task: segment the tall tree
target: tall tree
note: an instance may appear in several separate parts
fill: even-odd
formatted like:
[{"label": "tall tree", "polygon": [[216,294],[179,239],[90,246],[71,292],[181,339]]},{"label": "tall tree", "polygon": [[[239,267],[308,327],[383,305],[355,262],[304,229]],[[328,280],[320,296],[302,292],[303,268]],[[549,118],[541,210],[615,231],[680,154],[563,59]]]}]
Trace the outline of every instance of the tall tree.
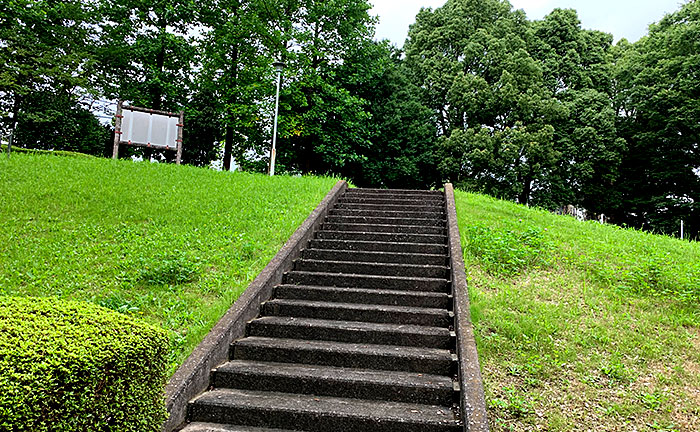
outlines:
[{"label": "tall tree", "polygon": [[261,104],[271,92],[270,82],[272,55],[276,42],[275,33],[266,25],[267,9],[265,1],[261,0],[216,0],[210,11],[204,16],[203,21],[208,29],[203,36],[202,49],[202,72],[198,77],[199,84],[211,89],[221,109],[220,113],[222,124],[225,130],[224,147],[224,169],[229,171],[232,155],[238,156],[239,162],[250,147],[256,147],[256,155],[261,149],[257,138],[264,127],[262,109],[265,104]]},{"label": "tall tree", "polygon": [[700,2],[691,1],[650,27],[649,35],[632,45],[621,42],[616,72],[616,107],[619,113],[619,128],[628,140],[629,149],[623,161],[623,173],[617,186],[622,199],[615,213],[619,221],[638,227],[669,233],[677,232],[680,220],[685,220],[687,232],[697,235],[700,230],[700,106],[700,37]]},{"label": "tall tree", "polygon": [[432,111],[421,102],[419,89],[410,82],[401,58],[402,53],[390,46],[388,42],[368,41],[359,45],[339,68],[336,77],[350,93],[366,101],[366,108],[371,117],[367,119],[366,133],[370,144],[362,150],[362,157],[355,165],[349,175],[354,184],[364,187],[415,188],[420,189],[438,186],[440,179],[437,168],[435,121]]},{"label": "tall tree", "polygon": [[559,106],[544,86],[542,67],[528,52],[528,41],[532,36],[532,29],[521,10],[513,12],[508,2],[496,0],[449,0],[444,6],[435,10],[425,9],[418,14],[416,23],[411,27],[406,45],[406,61],[413,80],[423,91],[425,104],[431,107],[436,115],[442,161],[440,166],[443,176],[461,186],[528,203],[533,192],[555,166],[558,156],[553,146],[552,118],[558,116]]},{"label": "tall tree", "polygon": [[343,84],[337,81],[338,70],[359,45],[370,39],[373,33],[373,19],[367,14],[371,6],[364,0],[286,0],[281,2],[281,14],[277,15],[276,26],[279,30],[279,38],[282,42],[283,54],[288,64],[282,101],[280,120],[279,161],[281,169],[294,172],[311,173],[335,173],[347,176],[362,159],[362,153],[369,145],[367,125],[368,113],[365,101],[348,91]]},{"label": "tall tree", "polygon": [[77,106],[81,95],[90,89],[89,79],[92,75],[94,63],[93,51],[90,43],[95,37],[95,24],[96,16],[94,3],[89,1],[69,0],[48,1],[40,0],[14,0],[0,4],[0,62],[3,66],[0,70],[0,111],[4,120],[0,126],[7,133],[14,132],[16,125],[28,114],[33,116],[28,123],[37,124],[62,121],[60,111],[48,109],[46,104],[38,104],[35,95],[40,93],[55,101],[60,100],[63,105],[71,108]]},{"label": "tall tree", "polygon": [[560,155],[557,166],[548,177],[544,186],[535,194],[534,203],[546,207],[555,208],[565,204],[574,204],[585,208],[594,213],[609,212],[618,197],[610,191],[619,174],[619,166],[622,152],[625,148],[625,141],[618,137],[612,100],[612,35],[600,32],[582,29],[576,11],[569,9],[556,9],[541,20],[534,23],[534,37],[530,39],[530,51],[541,65],[546,88],[562,108],[562,115],[553,119],[554,137],[554,148]]}]

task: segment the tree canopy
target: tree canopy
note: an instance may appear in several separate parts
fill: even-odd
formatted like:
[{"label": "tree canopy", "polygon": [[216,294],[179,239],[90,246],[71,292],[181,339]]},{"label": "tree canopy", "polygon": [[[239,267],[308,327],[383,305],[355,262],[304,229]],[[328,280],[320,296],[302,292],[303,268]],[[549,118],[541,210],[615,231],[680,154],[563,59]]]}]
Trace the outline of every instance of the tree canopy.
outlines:
[{"label": "tree canopy", "polygon": [[101,155],[110,144],[110,128],[96,120],[94,100],[123,100],[157,109],[186,111],[184,162],[203,166],[223,159],[223,167],[265,172],[269,161],[276,74],[272,62],[283,61],[277,172],[295,174],[331,174],[346,177],[359,186],[429,188],[450,180],[459,187],[554,210],[570,205],[586,209],[591,216],[606,214],[613,222],[668,233],[675,232],[681,219],[694,236],[700,229],[700,3],[691,0],[649,28],[649,34],[633,44],[623,39],[614,45],[612,34],[583,29],[575,9],[556,9],[540,20],[531,20],[505,0],[448,0],[441,8],[420,10],[402,49],[374,39],[374,19],[367,0],[155,0],[11,0],[0,4],[0,134],[13,134],[16,143],[26,147],[72,150]]}]

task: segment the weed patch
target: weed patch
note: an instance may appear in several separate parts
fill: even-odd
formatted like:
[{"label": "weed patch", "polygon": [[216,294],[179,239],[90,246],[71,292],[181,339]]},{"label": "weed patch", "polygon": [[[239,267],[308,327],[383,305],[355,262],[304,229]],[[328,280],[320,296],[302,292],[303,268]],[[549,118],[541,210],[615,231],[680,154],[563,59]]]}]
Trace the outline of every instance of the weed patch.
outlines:
[{"label": "weed patch", "polygon": [[506,276],[512,276],[530,268],[540,268],[546,266],[549,262],[551,243],[545,238],[546,230],[535,227],[530,227],[519,230],[504,228],[495,228],[479,224],[462,227],[465,241],[464,251],[477,259],[484,268],[491,274]]},{"label": "weed patch", "polygon": [[197,261],[188,259],[185,254],[176,252],[163,255],[159,255],[152,258],[141,258],[140,263],[141,268],[138,272],[135,281],[149,285],[165,285],[180,284],[194,282],[199,276],[200,270],[200,266]]}]

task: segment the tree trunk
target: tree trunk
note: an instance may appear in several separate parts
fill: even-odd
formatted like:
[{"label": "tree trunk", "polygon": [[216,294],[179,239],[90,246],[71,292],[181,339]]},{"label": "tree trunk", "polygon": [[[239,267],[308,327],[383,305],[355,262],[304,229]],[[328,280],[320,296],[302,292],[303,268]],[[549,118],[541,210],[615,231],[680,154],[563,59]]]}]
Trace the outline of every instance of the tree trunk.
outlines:
[{"label": "tree trunk", "polygon": [[518,202],[521,204],[528,205],[531,192],[532,188],[532,174],[528,174],[523,178],[519,173],[519,181],[522,187],[521,191],[518,197]]},{"label": "tree trunk", "polygon": [[12,111],[12,117],[10,120],[9,130],[8,145],[8,154],[11,152],[12,146],[15,142],[16,131],[18,120],[19,111],[21,100],[20,95],[15,92]]},{"label": "tree trunk", "polygon": [[[225,171],[230,171],[231,165],[231,156],[233,147],[234,131],[233,129],[237,119],[231,115],[227,115],[226,122],[225,142],[223,166]],[[231,77],[233,82],[237,85],[237,84],[239,49],[239,43],[237,42],[232,46],[231,55]],[[231,93],[231,98],[227,101],[231,106],[235,106],[237,102],[236,92],[235,91]],[[235,20],[237,17],[239,3],[235,3],[232,9],[232,13]]]},{"label": "tree trunk", "polygon": [[225,141],[224,154],[223,167],[224,171],[230,171],[231,167],[231,158],[233,139],[233,128],[231,124],[227,124],[225,132]]}]

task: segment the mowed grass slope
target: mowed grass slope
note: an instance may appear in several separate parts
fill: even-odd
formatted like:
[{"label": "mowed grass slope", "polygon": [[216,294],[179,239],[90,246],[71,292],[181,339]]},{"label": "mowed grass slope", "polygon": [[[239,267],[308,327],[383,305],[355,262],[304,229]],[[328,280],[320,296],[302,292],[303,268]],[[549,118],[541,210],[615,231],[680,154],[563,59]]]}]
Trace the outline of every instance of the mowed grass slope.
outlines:
[{"label": "mowed grass slope", "polygon": [[120,161],[14,154],[9,161],[2,155],[0,165],[0,295],[29,296],[55,296],[66,299],[85,300],[140,318],[169,330],[172,350],[170,372],[183,360],[334,185],[336,179],[280,176],[272,178],[263,175],[219,172],[193,167]]},{"label": "mowed grass slope", "polygon": [[700,244],[589,222],[583,222],[479,195],[456,192],[457,208],[469,281],[472,312],[493,431],[700,431]]}]

